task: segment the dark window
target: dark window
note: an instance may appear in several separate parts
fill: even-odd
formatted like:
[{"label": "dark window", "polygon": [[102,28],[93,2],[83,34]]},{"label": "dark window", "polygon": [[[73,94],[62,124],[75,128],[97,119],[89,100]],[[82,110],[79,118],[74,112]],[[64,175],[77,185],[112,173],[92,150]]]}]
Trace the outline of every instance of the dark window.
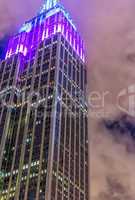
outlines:
[{"label": "dark window", "polygon": [[51,44],[51,39],[47,39],[45,42],[45,45],[47,45]]},{"label": "dark window", "polygon": [[61,38],[62,43],[64,44],[64,40],[65,42],[63,35]]},{"label": "dark window", "polygon": [[83,91],[84,83],[84,74],[83,71],[84,73],[83,66],[83,65],[81,65],[81,88]]},{"label": "dark window", "polygon": [[51,68],[55,67],[56,63],[56,61],[57,60],[53,59],[51,61]]},{"label": "dark window", "polygon": [[9,73],[6,73],[4,76],[4,80],[7,80],[9,76]]},{"label": "dark window", "polygon": [[42,67],[42,71],[46,71],[49,67],[49,62],[45,63],[44,63]]},{"label": "dark window", "polygon": [[31,78],[27,80],[27,86],[30,86],[31,84],[32,79]]},{"label": "dark window", "polygon": [[3,82],[2,86],[1,84],[1,89],[5,88],[7,86],[7,82]]},{"label": "dark window", "polygon": [[63,72],[59,71],[59,83],[61,86],[62,82],[62,73]]},{"label": "dark window", "polygon": [[58,37],[56,34],[53,39],[54,42],[57,41]]},{"label": "dark window", "polygon": [[43,43],[44,42],[40,43],[39,48],[40,49],[44,48],[43,47]]},{"label": "dark window", "polygon": [[55,77],[55,69],[54,69],[50,71],[50,81],[54,81]]},{"label": "dark window", "polygon": [[60,84],[58,87],[58,96],[61,97],[62,90]]},{"label": "dark window", "polygon": [[68,75],[70,79],[71,77],[71,67],[72,65],[70,61],[69,62],[68,71]]},{"label": "dark window", "polygon": [[42,55],[42,51],[39,51],[38,53],[38,57],[41,57]]},{"label": "dark window", "polygon": [[36,69],[36,74],[39,74],[40,72],[40,66],[37,66]]},{"label": "dark window", "polygon": [[65,46],[68,50],[68,42],[66,40],[65,45]]},{"label": "dark window", "polygon": [[68,54],[69,53],[65,50],[64,62],[67,64]]},{"label": "dark window", "polygon": [[35,78],[34,87],[35,89],[38,88],[39,81],[39,77],[37,77]]},{"label": "dark window", "polygon": [[87,73],[85,68],[85,82],[87,85]]},{"label": "dark window", "polygon": [[48,74],[49,73],[46,73],[42,75],[41,78],[41,86],[46,85],[47,84]]},{"label": "dark window", "polygon": [[42,57],[40,57],[42,56],[38,57],[37,61],[38,65],[42,62],[41,61]]},{"label": "dark window", "polygon": [[70,45],[69,51],[72,55],[72,47]]},{"label": "dark window", "polygon": [[63,63],[64,62],[60,61],[60,68],[63,69]]},{"label": "dark window", "polygon": [[74,66],[73,67],[73,79],[75,82],[75,72],[76,70]]},{"label": "dark window", "polygon": [[49,47],[45,49],[44,52],[44,61],[50,58],[50,48]]},{"label": "dark window", "polygon": [[12,85],[13,83],[13,79],[12,79],[9,81],[9,85]]},{"label": "dark window", "polygon": [[53,44],[52,53],[52,57],[56,56],[57,50],[57,44],[55,44],[54,46]]},{"label": "dark window", "polygon": [[71,83],[72,82],[68,81],[68,92],[71,93]]},{"label": "dark window", "polygon": [[64,67],[64,72],[67,76],[67,72],[68,68],[67,70],[67,64],[65,64]]},{"label": "dark window", "polygon": [[79,75],[80,75],[79,71],[77,71],[77,84],[79,87]]},{"label": "dark window", "polygon": [[49,87],[48,94],[48,95],[52,95],[54,91],[54,88],[53,87]]},{"label": "dark window", "polygon": [[64,89],[66,89],[67,83],[67,79],[64,75],[63,81],[63,85]]},{"label": "dark window", "polygon": [[57,104],[57,112],[60,113],[60,109],[61,107],[59,101]]},{"label": "dark window", "polygon": [[76,87],[72,86],[72,93],[73,99],[75,96],[75,92],[76,94],[75,89],[75,88]]},{"label": "dark window", "polygon": [[60,54],[60,58],[63,59],[63,52],[64,54],[63,46],[61,44]]},{"label": "dark window", "polygon": [[13,77],[15,73],[15,69],[13,69],[11,73],[12,78]]}]

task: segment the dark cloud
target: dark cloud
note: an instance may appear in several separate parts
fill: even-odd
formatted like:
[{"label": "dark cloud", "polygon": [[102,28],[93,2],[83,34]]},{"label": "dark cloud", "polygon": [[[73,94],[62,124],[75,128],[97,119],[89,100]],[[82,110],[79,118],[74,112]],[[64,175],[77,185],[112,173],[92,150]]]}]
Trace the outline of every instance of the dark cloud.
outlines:
[{"label": "dark cloud", "polygon": [[128,188],[123,186],[117,179],[116,177],[109,176],[106,178],[107,186],[107,191],[103,192],[100,193],[98,199],[103,200],[128,200],[126,199],[130,200],[134,200],[133,199],[128,193],[130,192],[128,192]]}]

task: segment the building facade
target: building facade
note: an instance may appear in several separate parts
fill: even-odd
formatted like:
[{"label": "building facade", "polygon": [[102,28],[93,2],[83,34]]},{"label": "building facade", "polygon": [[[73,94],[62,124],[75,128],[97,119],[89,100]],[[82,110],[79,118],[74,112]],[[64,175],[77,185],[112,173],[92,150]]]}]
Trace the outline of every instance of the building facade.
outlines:
[{"label": "building facade", "polygon": [[86,95],[87,73],[84,58],[84,44],[74,24],[69,15],[61,5],[55,1],[47,1],[45,5],[39,14],[31,20],[25,23],[18,33],[10,39],[5,60],[1,61],[0,66],[0,155],[1,189],[0,196],[2,200],[88,200],[88,137],[87,110]]}]

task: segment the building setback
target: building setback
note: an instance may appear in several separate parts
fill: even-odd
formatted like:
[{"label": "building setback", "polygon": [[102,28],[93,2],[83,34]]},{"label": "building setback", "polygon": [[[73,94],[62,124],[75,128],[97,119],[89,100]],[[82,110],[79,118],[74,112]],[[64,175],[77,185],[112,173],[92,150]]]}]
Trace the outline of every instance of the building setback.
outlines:
[{"label": "building setback", "polygon": [[17,35],[10,38],[5,60],[0,61],[0,167],[1,177],[0,186],[1,190],[0,194],[2,200],[88,200],[88,139],[87,110],[86,95],[87,73],[84,54],[84,44],[72,20],[61,4],[54,0],[51,1],[47,0],[40,13],[35,17],[24,24]]}]

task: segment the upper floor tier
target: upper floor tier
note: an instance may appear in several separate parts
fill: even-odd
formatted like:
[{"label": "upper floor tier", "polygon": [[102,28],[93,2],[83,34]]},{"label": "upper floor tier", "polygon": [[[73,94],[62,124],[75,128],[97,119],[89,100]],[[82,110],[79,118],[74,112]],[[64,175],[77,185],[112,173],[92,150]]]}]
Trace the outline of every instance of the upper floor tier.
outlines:
[{"label": "upper floor tier", "polygon": [[25,23],[20,30],[19,33],[10,38],[7,50],[6,57],[6,58],[10,58],[10,57],[15,54],[22,53],[25,57],[29,51],[30,52],[32,48],[42,41],[57,33],[61,33],[70,44],[79,57],[84,61],[85,60],[84,43],[71,18],[70,17],[69,13],[67,13],[61,4],[57,3],[55,6],[47,10],[42,9],[40,13],[37,16],[30,20]]}]

